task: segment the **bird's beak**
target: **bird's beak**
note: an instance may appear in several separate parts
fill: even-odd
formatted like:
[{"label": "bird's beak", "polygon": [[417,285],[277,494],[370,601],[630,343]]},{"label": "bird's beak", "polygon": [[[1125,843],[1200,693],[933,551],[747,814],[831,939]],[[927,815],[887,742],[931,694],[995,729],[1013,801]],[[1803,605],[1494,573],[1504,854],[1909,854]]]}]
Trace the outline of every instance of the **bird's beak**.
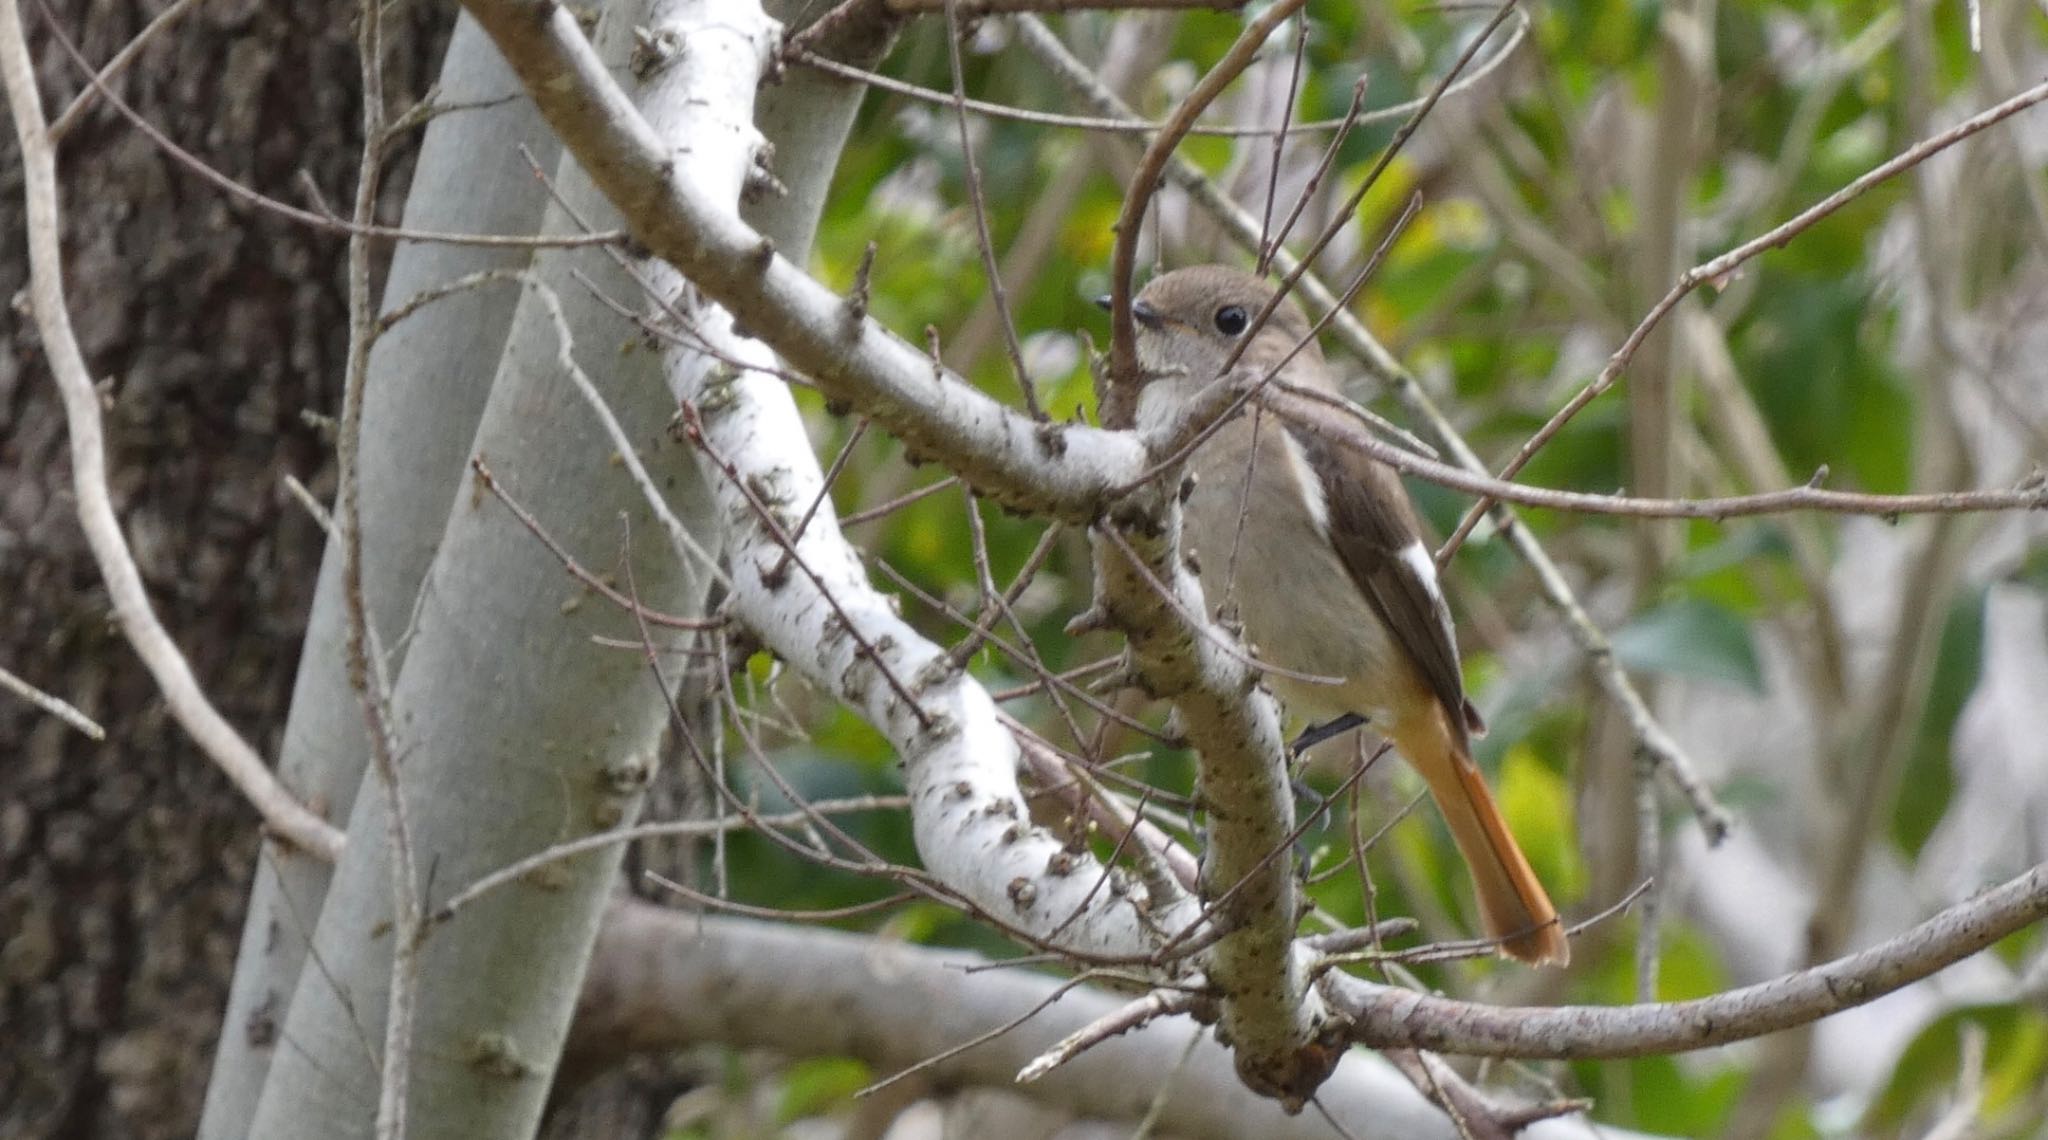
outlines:
[{"label": "bird's beak", "polygon": [[[1156,331],[1163,327],[1164,317],[1145,300],[1139,299],[1132,302],[1132,315],[1137,322],[1148,329]],[[1094,300],[1097,305],[1106,311],[1112,309],[1112,298],[1108,295],[1101,295]]]}]

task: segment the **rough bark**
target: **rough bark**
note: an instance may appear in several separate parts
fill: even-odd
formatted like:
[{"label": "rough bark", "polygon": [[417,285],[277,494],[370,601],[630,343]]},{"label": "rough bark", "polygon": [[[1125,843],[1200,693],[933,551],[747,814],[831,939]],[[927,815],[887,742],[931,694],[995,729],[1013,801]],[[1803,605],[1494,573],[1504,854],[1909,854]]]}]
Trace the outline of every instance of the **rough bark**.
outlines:
[{"label": "rough bark", "polygon": [[[107,621],[108,599],[76,525],[60,403],[29,324],[11,316],[0,325],[0,663],[79,705],[109,729],[107,743],[91,743],[11,698],[0,699],[0,1017],[0,1134],[12,1137],[186,1137],[194,1128],[234,952],[233,931],[257,848],[253,812],[170,722],[153,683]],[[322,535],[279,486],[288,472],[320,489],[331,468],[327,446],[301,413],[334,413],[346,323],[337,271],[340,240],[223,202],[102,104],[65,138],[61,164],[73,315],[91,368],[108,380],[111,487],[154,602],[229,720],[274,755]],[[328,201],[346,201],[354,175],[356,79],[350,3],[267,6],[235,2],[200,5],[138,60],[115,88],[175,140],[246,185],[297,203],[296,173],[305,169]],[[154,4],[59,2],[58,18],[91,60],[109,58],[153,15]],[[19,167],[10,132],[0,156],[0,296],[13,297],[25,282]],[[451,14],[427,5],[391,22],[393,87],[416,88]],[[33,3],[24,7],[46,101],[59,111],[82,84]]]}]

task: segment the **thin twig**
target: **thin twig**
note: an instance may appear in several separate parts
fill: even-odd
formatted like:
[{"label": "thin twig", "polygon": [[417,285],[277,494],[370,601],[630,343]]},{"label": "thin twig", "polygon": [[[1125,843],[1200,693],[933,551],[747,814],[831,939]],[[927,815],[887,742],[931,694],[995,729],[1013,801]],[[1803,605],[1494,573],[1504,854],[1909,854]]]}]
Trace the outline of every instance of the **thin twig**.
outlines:
[{"label": "thin twig", "polygon": [[[1270,259],[1269,249],[1273,243],[1271,225],[1278,192],[1280,170],[1287,140],[1287,128],[1292,121],[1304,64],[1309,25],[1306,19],[1298,21],[1290,71],[1288,91],[1282,107],[1281,129],[1273,135],[1264,208],[1261,220],[1261,249],[1257,259],[1256,271],[1263,274]],[[1341,139],[1344,132],[1341,128],[1336,138]],[[1354,99],[1354,110],[1358,101]]]},{"label": "thin twig", "polygon": [[1634,794],[1637,804],[1637,872],[1644,883],[1635,946],[1635,992],[1638,1003],[1652,1002],[1656,998],[1660,960],[1660,930],[1661,892],[1657,885],[1664,881],[1664,851],[1654,761],[1644,753],[1636,757]]},{"label": "thin twig", "polygon": [[743,916],[777,921],[838,922],[850,918],[861,917],[914,900],[917,896],[911,892],[902,892],[866,902],[839,907],[800,911],[789,909],[757,906],[709,895],[650,870],[643,873],[645,878],[678,895],[691,904],[709,909]]},{"label": "thin twig", "polygon": [[[1127,135],[1150,134],[1160,130],[1163,124],[1125,113],[1112,116],[1079,116],[1037,111],[969,98],[964,105],[972,113],[1038,126]],[[953,106],[951,94],[921,86],[847,64],[813,52],[797,44],[785,54],[790,61],[915,100],[942,106]],[[1411,114],[1422,101],[1417,99],[1352,115],[1292,124],[1286,134],[1303,134],[1342,130],[1347,123],[1367,126],[1397,121]],[[1449,91],[1458,96],[1492,75],[1495,70],[1511,56],[1529,27],[1525,17],[1509,40]],[[1271,126],[1197,125],[1188,128],[1189,136],[1240,138],[1266,137],[1280,132]],[[1036,17],[1019,16],[1019,27]]]},{"label": "thin twig", "polygon": [[1450,489],[1513,504],[1577,513],[1640,518],[1694,518],[1722,521],[1732,518],[1806,511],[1881,517],[1927,514],[1938,515],[2048,509],[2048,479],[2032,475],[2011,489],[1912,493],[1895,495],[1834,491],[1810,484],[1748,495],[1690,498],[1652,498],[1598,494],[1534,487],[1484,475],[1405,451],[1348,425],[1319,420],[1314,426],[1402,472]]},{"label": "thin twig", "polygon": [[942,0],[947,22],[947,42],[958,131],[971,210],[975,219],[979,250],[985,274],[1018,385],[1027,410],[1034,419],[1043,421],[1047,418],[1026,365],[995,252],[979,167],[975,157],[965,103],[964,70],[961,55],[960,0]]},{"label": "thin twig", "polygon": [[1717,1046],[1800,1025],[1872,1001],[1930,975],[2048,916],[2048,864],[2040,864],[2019,876],[1942,912],[1883,943],[1806,970],[1700,999],[1635,1006],[1498,1007],[1374,985],[1344,974],[1326,974],[1323,988],[1334,1005],[1350,1016],[1347,1038],[1370,1048],[1416,1047],[1471,1056],[1561,1059],[1609,1059],[1681,1052]]},{"label": "thin twig", "polygon": [[942,492],[961,482],[958,475],[950,475],[931,484],[879,504],[849,513],[841,518],[840,527],[844,528],[881,519],[916,502]]},{"label": "thin twig", "polygon": [[342,587],[346,632],[344,653],[347,679],[362,713],[374,779],[385,803],[384,827],[393,934],[375,1127],[377,1140],[402,1140],[407,1134],[414,1027],[418,1011],[421,954],[426,931],[413,835],[400,774],[386,660],[365,599],[359,455],[371,352],[376,339],[377,315],[371,282],[371,246],[362,228],[374,220],[384,170],[381,158],[385,115],[382,62],[381,0],[363,0],[358,17],[357,47],[362,95],[362,141],[353,214],[357,229],[348,237],[347,278],[349,336],[342,409],[336,436],[338,492],[333,522],[342,540]]},{"label": "thin twig", "polygon": [[[1295,225],[1307,208],[1334,163],[1353,127],[1364,120],[1363,101],[1367,91],[1367,77],[1362,75],[1354,84],[1351,103],[1337,130],[1326,146],[1316,166],[1302,187],[1288,213],[1277,230],[1267,235],[1262,224],[1261,247],[1258,254],[1257,271],[1263,275],[1269,270],[1274,254],[1285,245]],[[1495,54],[1504,58],[1513,48],[1511,44]]]},{"label": "thin twig", "polygon": [[110,595],[115,620],[157,683],[174,718],[259,811],[274,835],[330,863],[339,856],[345,841],[341,831],[302,805],[279,783],[263,759],[218,712],[199,685],[188,662],[156,616],[115,513],[106,480],[105,444],[98,396],[70,322],[63,289],[60,209],[53,151],[47,136],[41,102],[15,2],[0,3],[0,68],[19,143],[22,164],[29,267],[29,295],[40,339],[64,403],[80,523]]},{"label": "thin twig", "polygon": [[470,466],[480,484],[504,505],[525,528],[549,550],[572,577],[623,610],[636,613],[651,624],[663,627],[694,631],[718,627],[724,623],[720,618],[690,619],[644,608],[581,565],[509,491],[505,489],[481,456],[472,456]]},{"label": "thin twig", "polygon": [[174,142],[101,81],[97,72],[64,30],[45,0],[37,0],[45,15],[54,39],[91,83],[91,87],[158,148],[179,164],[236,200],[318,231],[349,236],[485,247],[532,249],[621,244],[628,236],[624,230],[584,235],[542,236],[460,234],[410,230],[342,219],[329,214],[303,210],[245,187]]},{"label": "thin twig", "polygon": [[1194,1004],[1195,996],[1178,990],[1155,990],[1068,1035],[1022,1068],[1015,1077],[1018,1084],[1033,1083],[1092,1047],[1114,1037],[1140,1028],[1157,1019],[1186,1012]]},{"label": "thin twig", "polygon": [[173,0],[111,58],[95,75],[93,81],[75,97],[49,128],[49,139],[53,146],[58,145],[91,107],[96,97],[138,58],[143,48],[178,20],[195,4],[197,0]]},{"label": "thin twig", "polygon": [[4,668],[0,668],[0,686],[53,716],[95,741],[104,741],[106,737],[104,728],[69,703],[30,684]]},{"label": "thin twig", "polygon": [[[1251,20],[1216,65],[1203,75],[1150,142],[1133,175],[1117,220],[1111,267],[1111,364],[1112,392],[1134,393],[1139,373],[1132,306],[1134,269],[1141,226],[1168,160],[1197,117],[1251,64],[1269,36],[1303,6],[1306,0],[1280,0]],[[1134,408],[1111,407],[1103,410],[1103,423],[1109,427],[1126,427]]]},{"label": "thin twig", "polygon": [[699,838],[769,827],[791,827],[809,820],[814,813],[821,814],[907,810],[910,801],[905,796],[863,796],[810,802],[805,810],[771,814],[728,815],[710,819],[671,820],[619,828],[560,843],[484,875],[440,904],[430,917],[435,924],[444,924],[472,902],[509,882],[516,881],[548,865],[617,844],[656,838]]},{"label": "thin twig", "polygon": [[[912,1075],[927,1070],[953,1057],[1010,1033],[1051,1006],[1068,992],[1092,978],[1094,972],[1084,972],[1060,984],[1031,1008],[993,1028],[868,1085],[856,1092],[857,1097],[868,1096]],[[1020,1082],[1025,1078],[1020,1074]]]},{"label": "thin twig", "polygon": [[795,543],[800,542],[819,509],[830,501],[832,491],[851,458],[855,448],[867,431],[870,421],[864,417],[856,421],[845,442],[826,471],[816,495],[791,531],[792,549],[784,552],[771,576],[779,576],[787,571]]},{"label": "thin twig", "polygon": [[528,283],[548,311],[556,331],[557,361],[584,399],[613,444],[617,456],[667,536],[678,559],[686,563],[694,560],[708,577],[729,589],[732,581],[717,557],[705,548],[675,514],[668,501],[641,460],[630,436],[619,422],[599,388],[576,359],[570,325],[554,290],[536,277]]},{"label": "thin twig", "polygon": [[[1511,478],[1585,406],[1612,387],[1642,344],[1677,305],[1703,284],[1725,281],[1745,263],[1769,249],[1780,248],[1873,187],[1916,166],[1933,155],[2048,98],[2048,81],[2034,86],[1896,154],[1782,224],[1718,256],[1689,268],[1638,324],[1593,379],[1532,435],[1501,470],[1502,479]],[[1803,505],[1871,514],[1920,513],[1914,507],[1864,510],[1847,506],[1827,507],[1816,503]],[[1474,520],[1502,496],[1487,496],[1467,513]],[[1650,515],[1646,517],[1724,517],[1707,510],[1696,514]],[[1957,509],[2003,509],[1999,506],[1948,508],[1929,506],[1926,511]],[[2041,506],[2044,500],[2038,495],[2033,501],[2004,504],[2011,506]],[[1472,525],[1461,522],[1457,535],[1468,534]],[[1772,509],[1796,509],[1790,506],[1741,513],[1764,513]]]}]

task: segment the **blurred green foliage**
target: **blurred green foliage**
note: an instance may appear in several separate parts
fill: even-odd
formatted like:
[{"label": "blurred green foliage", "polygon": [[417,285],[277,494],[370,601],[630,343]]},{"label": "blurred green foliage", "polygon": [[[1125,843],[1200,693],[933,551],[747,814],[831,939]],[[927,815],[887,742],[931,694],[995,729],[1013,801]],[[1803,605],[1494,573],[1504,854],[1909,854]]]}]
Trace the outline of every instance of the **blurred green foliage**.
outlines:
[{"label": "blurred green foliage", "polygon": [[[1500,463],[1594,373],[1658,296],[1631,275],[1645,235],[1637,147],[1673,84],[1661,52],[1671,11],[1653,0],[1561,0],[1528,9],[1531,36],[1500,82],[1445,108],[1464,119],[1395,161],[1355,215],[1354,265],[1415,193],[1424,204],[1355,310],[1440,397],[1481,455]],[[1866,0],[1730,0],[1711,6],[1715,93],[1686,186],[1680,267],[1763,232],[1915,140],[1904,94],[1966,109],[1991,102],[1958,4],[1932,8],[1933,76],[1909,74],[1897,6]],[[1913,205],[1910,179],[1888,182],[1691,301],[1724,332],[1727,362],[1792,482],[1827,467],[1829,487],[1906,491],[1926,435],[1917,378],[1895,361],[1917,269],[1884,245]],[[827,207],[812,268],[841,288],[875,242],[874,314],[914,344],[935,330],[945,361],[1002,401],[1018,403],[1012,365],[990,324],[962,345],[988,304],[954,115],[942,107],[880,92],[867,98]],[[1012,313],[1046,406],[1061,420],[1093,416],[1087,345],[1105,341],[1107,321],[1089,300],[1103,290],[1127,159],[1116,142],[1034,124],[974,118],[974,140],[999,254],[1037,232],[1036,267],[1005,282]],[[1484,528],[1458,557],[1451,579],[1473,686],[1495,729],[1477,748],[1518,837],[1571,916],[1595,910],[1579,842],[1580,759],[1603,699],[1581,679],[1510,666],[1517,639],[1557,635],[1522,565]],[[1812,614],[1814,582],[1793,538],[1810,521],[1765,518],[1680,525],[1680,556],[1647,575],[1627,616],[1606,612],[1619,658],[1643,679],[1701,680],[1753,695],[1777,682],[1760,644],[1797,644]],[[1416,97],[1446,68],[1487,12],[1414,1],[1316,0],[1298,109],[1305,118],[1340,116],[1363,75],[1370,109]],[[2044,1105],[2048,1031],[2037,1012],[1999,1005],[1945,1016],[1923,1029],[1851,1131],[1800,1095],[1779,1114],[1776,1135],[1895,1135],[1954,1090],[1958,1025],[1986,1026],[1988,1106]],[[1732,1117],[1756,1053],[1549,1067],[1565,1092],[1593,1097],[1596,1120],[1683,1136],[1715,1135]],[[1911,860],[1941,820],[1952,796],[1948,739],[1976,682],[1984,638],[1982,589],[1969,588],[1950,605],[1896,805],[1882,827],[1894,855]],[[868,556],[970,618],[982,605],[965,496],[952,487],[853,532]],[[875,734],[829,700],[785,683],[775,691],[808,738],[769,733],[773,761],[804,796],[896,792],[896,761]],[[1413,913],[1471,930],[1468,887],[1439,823],[1425,806],[1374,849],[1378,914]],[[1064,534],[1015,608],[1022,632],[1055,671],[1114,654],[1115,639],[1061,632],[1089,598],[1088,548],[1080,535]],[[1627,379],[1535,456],[1522,478],[1539,485],[1608,492],[1631,483]],[[797,908],[837,906],[887,895],[891,883],[827,874],[756,838],[734,838],[731,859],[743,895]],[[966,52],[965,86],[977,99],[1084,114],[998,24],[985,25]],[[1521,515],[1584,586],[1628,581],[1631,522],[1534,510]],[[1131,100],[1160,115],[1242,27],[1234,14],[1192,13],[1175,21],[1165,61],[1140,76]],[[872,506],[941,479],[935,466],[909,467],[894,441],[869,432],[834,492],[841,512]],[[1630,919],[1592,937],[1550,1000],[1622,1003],[1635,999]],[[1738,983],[1711,942],[1666,910],[1659,997],[1698,997]],[[1731,466],[1705,425],[1723,411],[1695,386],[1686,411],[1702,494],[1759,489]],[[937,91],[951,88],[942,20],[911,26],[884,70]],[[983,508],[990,570],[1006,585],[1043,534],[1043,524]],[[896,933],[1006,951],[996,936],[937,907],[917,906],[895,918]],[[1203,137],[1183,149],[1212,174],[1260,168],[1270,143]],[[1341,148],[1331,182],[1341,193],[1357,186],[1395,126],[1360,127]],[[1188,757],[1157,748],[1123,770],[1176,796],[1190,793]],[[915,862],[907,823],[886,813],[846,823],[886,857]],[[1173,237],[1166,261],[1235,259],[1198,215]],[[1369,835],[1412,788],[1389,759],[1365,800]],[[788,1097],[808,1108],[845,1090],[851,1071],[826,1065],[792,1082]],[[1740,816],[1777,800],[1779,776],[1744,775],[1722,790]],[[1042,694],[1010,708],[1058,744],[1084,745]],[[1465,497],[1417,485],[1417,505],[1439,536],[1456,525]],[[971,667],[995,690],[1030,681],[1031,669],[991,647]],[[1367,905],[1354,875],[1317,886],[1318,904],[1354,922]],[[1081,13],[1054,22],[1087,54],[1107,39],[1109,18]],[[953,642],[961,622],[909,596],[904,613],[931,637]],[[1423,969],[1430,982],[1456,989],[1501,972],[1484,962]],[[809,402],[816,441],[827,456],[845,443],[851,426]],[[2008,251],[1976,268],[1967,289],[1990,294],[2019,259]],[[1342,814],[1307,841],[1333,853],[1346,844]],[[1822,559],[1839,546],[1832,520],[1810,533]],[[2048,589],[2040,551],[2013,580]],[[1112,755],[1144,743],[1120,728],[1105,738]],[[2043,47],[2041,20],[2023,21],[2029,50]],[[1257,213],[1261,178],[1235,182]],[[1124,706],[1157,725],[1163,709]],[[1068,701],[1087,732],[1097,718]],[[1322,135],[1291,144],[1319,154]]]}]

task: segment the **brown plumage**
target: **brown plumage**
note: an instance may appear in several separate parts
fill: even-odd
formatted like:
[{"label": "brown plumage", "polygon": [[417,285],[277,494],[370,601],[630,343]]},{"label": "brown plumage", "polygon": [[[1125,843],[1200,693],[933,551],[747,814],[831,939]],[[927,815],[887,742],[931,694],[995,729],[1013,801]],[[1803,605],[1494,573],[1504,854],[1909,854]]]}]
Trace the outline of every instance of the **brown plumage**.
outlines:
[{"label": "brown plumage", "polygon": [[[1471,872],[1485,928],[1506,956],[1536,964],[1565,964],[1570,952],[1555,908],[1511,835],[1470,753],[1470,734],[1482,725],[1465,695],[1451,621],[1411,503],[1396,473],[1317,427],[1342,413],[1316,401],[1271,388],[1247,412],[1222,426],[1189,460],[1197,481],[1184,509],[1185,543],[1196,552],[1208,604],[1234,607],[1252,644],[1265,659],[1294,672],[1345,678],[1341,685],[1316,685],[1272,673],[1268,681],[1298,721],[1317,724],[1349,714],[1364,715],[1420,772]],[[1166,273],[1145,286],[1134,303],[1140,361],[1146,372],[1136,403],[1139,428],[1164,429],[1212,382],[1242,337],[1251,336],[1237,367],[1262,371],[1302,345],[1280,375],[1293,386],[1337,392],[1302,310],[1288,301],[1255,333],[1247,328],[1275,290],[1253,275],[1221,266],[1202,266]]]}]

